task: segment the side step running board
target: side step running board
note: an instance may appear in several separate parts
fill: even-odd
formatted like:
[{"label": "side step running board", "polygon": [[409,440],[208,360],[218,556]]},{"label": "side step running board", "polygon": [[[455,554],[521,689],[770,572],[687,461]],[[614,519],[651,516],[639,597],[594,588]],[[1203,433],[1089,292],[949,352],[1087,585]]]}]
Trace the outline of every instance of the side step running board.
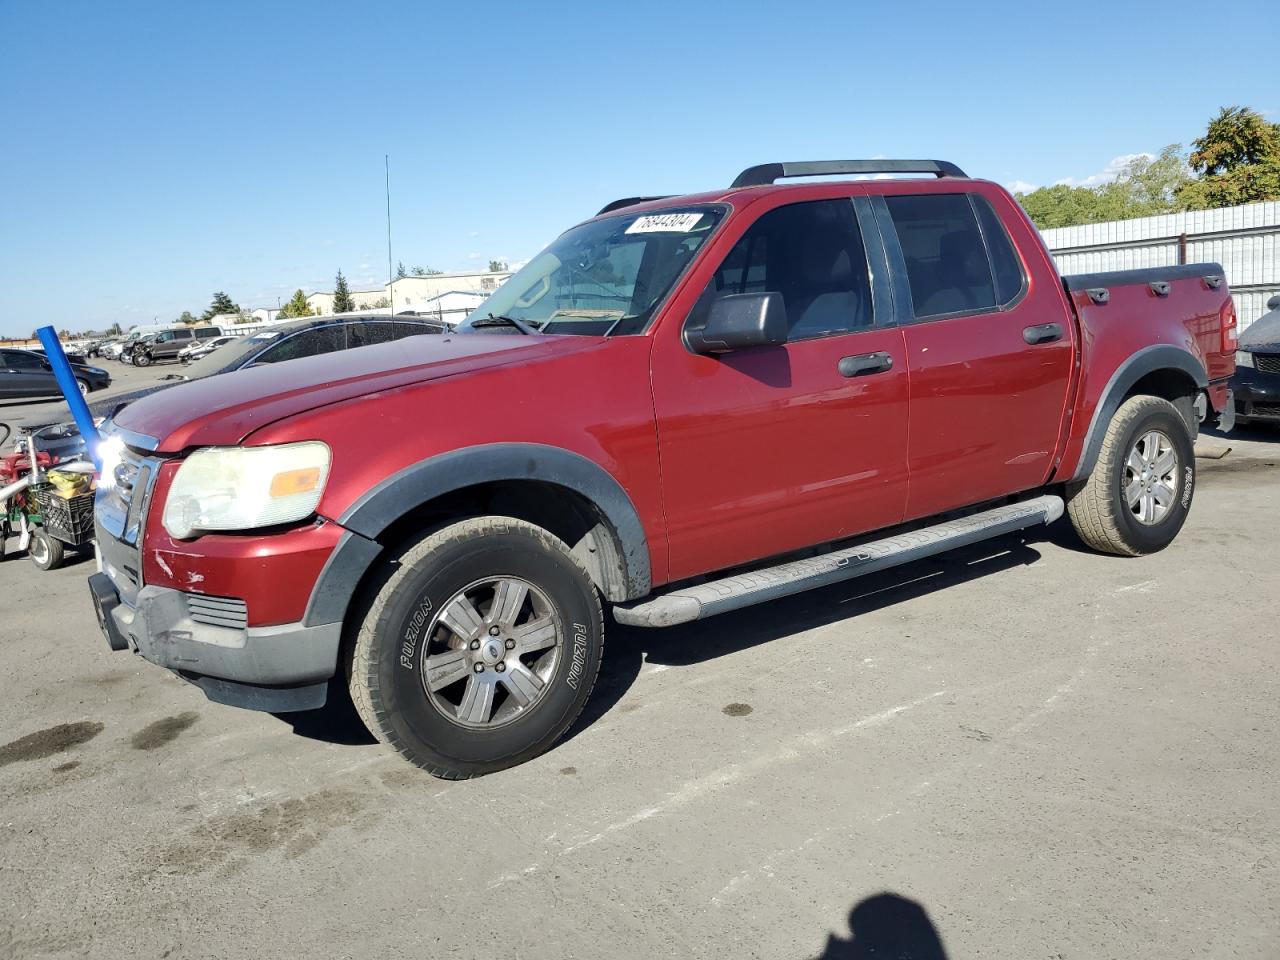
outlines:
[{"label": "side step running board", "polygon": [[1047,495],[825,554],[685,587],[626,606],[614,606],[613,616],[620,623],[634,626],[663,627],[692,621],[890,568],[1035,525],[1052,523],[1064,513],[1064,501],[1056,495]]}]

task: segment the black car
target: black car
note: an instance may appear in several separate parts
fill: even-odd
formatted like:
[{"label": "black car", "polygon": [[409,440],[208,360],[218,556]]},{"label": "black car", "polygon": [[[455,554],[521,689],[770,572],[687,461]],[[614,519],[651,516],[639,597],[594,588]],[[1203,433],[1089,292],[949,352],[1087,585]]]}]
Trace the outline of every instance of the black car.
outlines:
[{"label": "black car", "polygon": [[[31,399],[60,396],[61,392],[54,375],[49,360],[41,353],[30,350],[5,348],[0,350],[0,399]],[[71,368],[83,395],[109,387],[111,379],[107,371],[81,363],[72,363]]]},{"label": "black car", "polygon": [[91,404],[94,415],[109,416],[128,403],[183,381],[197,379],[256,366],[387,342],[411,336],[442,333],[448,328],[437,320],[381,315],[345,315],[341,317],[305,319],[274,325],[226,345],[185,367],[182,372],[169,375],[162,383]]},{"label": "black car", "polygon": [[1236,359],[1236,372],[1230,382],[1234,397],[1237,423],[1266,422],[1280,424],[1280,295],[1275,295],[1267,302],[1268,312],[1254,322],[1241,334]]},{"label": "black car", "polygon": [[[87,357],[81,350],[74,348],[64,348],[64,353],[68,360],[74,365],[87,365],[88,361]],[[37,348],[31,348],[30,352],[35,353],[44,359],[46,355],[43,348],[35,347]]]}]

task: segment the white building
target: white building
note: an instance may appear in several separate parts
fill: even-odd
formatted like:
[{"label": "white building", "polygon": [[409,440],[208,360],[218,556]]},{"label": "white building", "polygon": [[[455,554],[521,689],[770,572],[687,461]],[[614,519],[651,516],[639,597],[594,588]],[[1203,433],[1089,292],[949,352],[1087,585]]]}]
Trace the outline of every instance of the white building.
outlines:
[{"label": "white building", "polygon": [[[370,289],[349,291],[355,310],[362,311],[389,307],[389,300],[386,286]],[[318,292],[307,296],[307,302],[313,312],[317,315],[328,315],[333,313],[334,293],[330,292]]]},{"label": "white building", "polygon": [[[450,308],[436,302],[436,298],[456,294],[480,294],[482,299],[497,289],[512,274],[508,271],[500,272],[447,273],[399,278],[382,287],[350,291],[355,309],[361,311],[384,309],[394,313],[410,311],[422,313]],[[318,292],[308,295],[307,302],[316,315],[333,314],[334,293],[330,292]],[[451,309],[461,309],[462,301],[454,301]]]}]

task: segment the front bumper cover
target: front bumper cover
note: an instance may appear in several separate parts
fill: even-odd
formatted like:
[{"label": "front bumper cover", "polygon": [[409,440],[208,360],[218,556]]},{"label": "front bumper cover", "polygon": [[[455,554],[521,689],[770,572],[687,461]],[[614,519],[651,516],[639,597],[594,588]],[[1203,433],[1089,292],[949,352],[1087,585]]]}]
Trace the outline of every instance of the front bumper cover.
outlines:
[{"label": "front bumper cover", "polygon": [[1280,406],[1280,374],[1264,372],[1252,368],[1238,367],[1231,381],[1236,413],[1240,418],[1275,420],[1280,418],[1280,413],[1275,412]]},{"label": "front bumper cover", "polygon": [[157,586],[143,586],[137,593],[134,606],[124,603],[110,578],[103,572],[89,577],[90,589],[104,634],[113,650],[132,649],[148,661],[172,671],[199,686],[212,701],[272,712],[313,709],[324,705],[328,681],[335,673],[341,634],[340,622],[307,627],[300,623],[242,628],[201,623],[191,618],[185,592]]}]

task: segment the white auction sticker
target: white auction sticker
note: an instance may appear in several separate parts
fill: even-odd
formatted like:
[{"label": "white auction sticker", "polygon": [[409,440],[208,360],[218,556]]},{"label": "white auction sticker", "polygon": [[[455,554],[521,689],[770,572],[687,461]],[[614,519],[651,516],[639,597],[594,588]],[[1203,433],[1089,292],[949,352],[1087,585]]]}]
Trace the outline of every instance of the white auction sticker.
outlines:
[{"label": "white auction sticker", "polygon": [[626,234],[654,232],[677,232],[682,233],[689,232],[701,219],[703,214],[699,212],[692,212],[641,216],[625,230]]}]

